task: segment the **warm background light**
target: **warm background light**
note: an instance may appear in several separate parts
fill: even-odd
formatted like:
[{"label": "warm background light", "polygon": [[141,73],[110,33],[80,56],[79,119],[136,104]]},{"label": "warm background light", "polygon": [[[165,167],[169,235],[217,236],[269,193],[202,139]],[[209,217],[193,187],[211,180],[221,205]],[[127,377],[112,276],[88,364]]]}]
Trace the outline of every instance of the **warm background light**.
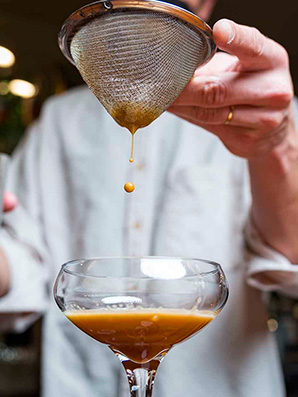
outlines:
[{"label": "warm background light", "polygon": [[278,321],[276,320],[277,319],[271,318],[267,320],[267,324],[270,332],[273,333],[277,331],[279,327]]},{"label": "warm background light", "polygon": [[23,80],[15,79],[16,80],[12,80],[9,84],[9,89],[11,93],[17,96],[19,96],[23,98],[30,98],[34,97],[37,93],[37,88],[32,84],[28,82]]},{"label": "warm background light", "polygon": [[0,67],[5,68],[9,68],[13,66],[15,62],[15,57],[13,53],[8,49],[2,46],[0,46]]}]

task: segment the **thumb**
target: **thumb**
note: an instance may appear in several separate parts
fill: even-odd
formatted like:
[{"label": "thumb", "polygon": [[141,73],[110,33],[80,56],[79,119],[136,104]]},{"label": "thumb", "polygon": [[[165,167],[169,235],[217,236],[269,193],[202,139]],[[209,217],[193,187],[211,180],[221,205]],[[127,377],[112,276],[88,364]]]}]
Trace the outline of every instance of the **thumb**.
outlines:
[{"label": "thumb", "polygon": [[235,38],[236,33],[235,29],[234,24],[233,22],[227,19],[222,19],[215,24],[213,29],[213,33],[214,39],[217,45],[220,49],[225,49],[227,46],[228,48]]},{"label": "thumb", "polygon": [[244,68],[249,71],[254,70],[262,70],[270,68],[277,65],[282,57],[283,53],[280,46],[272,40],[267,38],[255,28],[237,24],[229,19],[222,19],[215,24],[213,30],[213,34],[215,42],[219,48],[235,56],[237,56]]}]

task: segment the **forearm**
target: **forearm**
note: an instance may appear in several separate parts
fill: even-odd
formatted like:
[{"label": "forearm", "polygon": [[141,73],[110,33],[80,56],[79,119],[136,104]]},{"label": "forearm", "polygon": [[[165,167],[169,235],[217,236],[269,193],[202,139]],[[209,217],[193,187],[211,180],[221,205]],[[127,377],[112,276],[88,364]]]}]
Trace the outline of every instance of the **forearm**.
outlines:
[{"label": "forearm", "polygon": [[3,297],[9,291],[10,281],[10,267],[6,257],[4,253],[0,247],[0,297]]},{"label": "forearm", "polygon": [[289,132],[282,144],[267,155],[253,160],[249,160],[249,166],[253,201],[252,206],[252,212],[253,220],[262,237],[266,243],[287,257],[293,263],[298,263],[298,242],[297,238],[298,226],[298,136],[293,123]]}]

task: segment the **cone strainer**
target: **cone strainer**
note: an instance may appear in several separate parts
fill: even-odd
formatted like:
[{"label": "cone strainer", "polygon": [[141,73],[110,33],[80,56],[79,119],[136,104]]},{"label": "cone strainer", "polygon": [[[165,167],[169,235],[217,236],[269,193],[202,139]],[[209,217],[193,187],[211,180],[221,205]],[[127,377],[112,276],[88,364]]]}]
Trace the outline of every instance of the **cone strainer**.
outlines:
[{"label": "cone strainer", "polygon": [[97,2],[86,6],[73,13],[66,21],[59,35],[59,45],[64,54],[78,69],[87,85],[114,119],[122,126],[126,127],[133,133],[139,128],[147,126],[167,109],[179,95],[192,77],[196,69],[211,59],[216,49],[212,36],[212,29],[197,16],[174,5],[153,0],[113,0]]}]

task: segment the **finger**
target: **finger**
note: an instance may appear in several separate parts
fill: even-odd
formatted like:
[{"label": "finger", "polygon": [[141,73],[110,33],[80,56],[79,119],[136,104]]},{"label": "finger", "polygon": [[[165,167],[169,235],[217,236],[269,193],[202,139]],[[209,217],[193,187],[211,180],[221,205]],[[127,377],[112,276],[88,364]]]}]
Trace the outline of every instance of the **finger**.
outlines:
[{"label": "finger", "polygon": [[222,136],[225,137],[229,135],[233,136],[234,137],[235,136],[235,132],[240,136],[249,132],[251,134],[255,135],[255,130],[246,128],[244,127],[238,127],[230,125],[224,125],[226,124],[221,125],[209,124],[200,125],[199,123],[194,123],[193,119],[185,115],[181,115],[181,116],[175,113],[172,114],[174,114],[180,118],[192,124],[195,124],[199,126],[202,126],[205,130],[210,132],[216,135],[221,138]]},{"label": "finger", "polygon": [[283,75],[279,77],[278,71],[274,77],[274,85],[272,80],[273,78],[271,70],[270,72],[263,72],[259,75],[252,73],[242,73],[240,77],[237,72],[227,72],[213,76],[199,76],[195,77],[190,81],[181,94],[174,103],[174,105],[182,105],[187,106],[191,105],[208,108],[218,108],[232,105],[245,105],[262,106],[283,107],[287,105],[289,101],[288,88],[288,83]]},{"label": "finger", "polygon": [[3,199],[3,211],[6,212],[11,211],[17,206],[18,202],[17,196],[12,193],[4,192]]},{"label": "finger", "polygon": [[218,73],[218,72],[223,70],[223,64],[224,66],[224,70],[227,71],[231,71],[235,70],[235,66],[237,65],[239,61],[238,61],[237,57],[236,57],[224,52],[217,52],[213,58],[206,64],[202,66],[197,68],[194,74],[194,77],[202,75],[209,75],[207,76],[219,74]]},{"label": "finger", "polygon": [[[263,131],[272,131],[279,127],[284,121],[287,116],[287,112],[269,108],[260,108],[248,106],[238,106],[233,108],[232,114],[232,118],[228,124],[231,126],[235,126]],[[229,115],[231,111],[231,107],[227,107],[215,109],[208,109],[191,106],[186,107],[176,106],[171,106],[168,110],[172,113],[182,118],[186,118],[189,121],[202,126],[208,125],[221,126],[226,125]]]},{"label": "finger", "polygon": [[233,55],[237,56],[246,70],[261,70],[271,68],[288,62],[288,57],[284,48],[280,45],[262,34],[255,28],[239,25],[232,21],[226,19],[222,19],[215,24],[213,30],[214,40],[219,48]]},{"label": "finger", "polygon": [[[274,133],[269,134],[269,133],[260,134],[257,130],[230,125],[217,125],[207,124],[203,126],[205,130],[210,132],[217,136],[227,148],[230,152],[240,157],[247,158],[259,157],[263,153],[267,152],[282,142],[284,138],[284,131],[280,129],[276,129]],[[194,122],[186,117],[180,117],[188,122],[192,123]]]}]

